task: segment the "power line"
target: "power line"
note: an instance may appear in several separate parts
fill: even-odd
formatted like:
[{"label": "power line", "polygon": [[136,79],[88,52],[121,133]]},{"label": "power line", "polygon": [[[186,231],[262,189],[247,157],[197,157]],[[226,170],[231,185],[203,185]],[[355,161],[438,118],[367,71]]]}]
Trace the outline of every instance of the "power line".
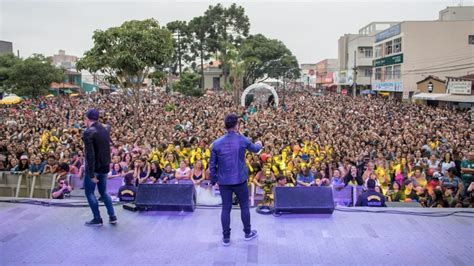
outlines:
[{"label": "power line", "polygon": [[402,75],[413,75],[430,74],[434,73],[449,72],[461,70],[473,69],[474,71],[474,65],[470,67],[457,68],[451,69],[438,70],[426,72],[414,73],[405,73]]},{"label": "power line", "polygon": [[432,70],[443,69],[447,68],[448,69],[453,67],[457,67],[466,66],[474,65],[474,62],[470,63],[468,63],[455,65],[439,67],[426,68],[422,68],[413,70],[408,70],[406,71],[407,73],[423,71],[428,70]]}]

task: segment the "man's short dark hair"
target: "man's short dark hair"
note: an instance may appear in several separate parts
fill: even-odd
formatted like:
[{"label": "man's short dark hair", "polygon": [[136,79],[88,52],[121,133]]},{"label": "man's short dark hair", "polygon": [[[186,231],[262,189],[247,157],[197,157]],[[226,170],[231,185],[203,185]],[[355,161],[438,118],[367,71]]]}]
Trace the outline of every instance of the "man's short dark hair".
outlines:
[{"label": "man's short dark hair", "polygon": [[232,113],[230,114],[228,114],[225,118],[225,128],[227,129],[231,129],[235,127],[238,124],[239,120],[238,116],[236,114]]},{"label": "man's short dark hair", "polygon": [[370,178],[367,182],[367,187],[373,189],[375,188],[376,184],[375,180],[371,179]]},{"label": "man's short dark hair", "polygon": [[134,173],[128,173],[124,176],[125,182],[125,184],[128,185],[132,185],[133,179],[134,179],[133,174]]},{"label": "man's short dark hair", "polygon": [[86,117],[91,120],[96,121],[98,121],[99,117],[99,111],[95,109],[89,109],[86,113]]}]

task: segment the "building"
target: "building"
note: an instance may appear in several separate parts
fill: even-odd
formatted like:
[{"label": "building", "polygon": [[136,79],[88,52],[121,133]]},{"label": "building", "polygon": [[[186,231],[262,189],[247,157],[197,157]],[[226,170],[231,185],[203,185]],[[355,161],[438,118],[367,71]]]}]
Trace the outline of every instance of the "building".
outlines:
[{"label": "building", "polygon": [[5,54],[13,54],[13,49],[12,42],[4,41],[0,40],[0,55]]},{"label": "building", "polygon": [[432,106],[448,106],[456,108],[470,108],[474,107],[474,74],[458,77],[447,77],[447,80],[443,80],[437,77],[431,75],[422,80],[417,83],[417,93],[412,98],[414,102],[425,104]]},{"label": "building", "polygon": [[67,69],[71,69],[75,68],[75,65],[78,59],[76,56],[71,55],[67,55],[64,50],[59,50],[59,53],[52,56],[52,63],[57,67]]},{"label": "building", "polygon": [[310,87],[315,88],[316,86],[316,72],[315,67],[316,69],[316,64],[314,63],[303,63],[305,64],[300,64],[301,74],[301,76],[300,81],[304,84],[302,85]]},{"label": "building", "polygon": [[224,79],[222,70],[220,67],[220,61],[216,60],[208,63],[209,64],[204,64],[203,68],[204,84],[204,89],[207,90],[218,90],[223,89],[225,85],[224,83]]},{"label": "building", "polygon": [[396,24],[398,22],[373,22],[361,28],[357,34],[345,34],[338,39],[338,61],[339,69],[333,74],[334,83],[338,86],[338,90],[346,89],[353,93],[352,89],[354,84],[359,92],[364,89],[370,89],[371,85],[372,58],[373,56],[373,44],[375,40],[375,34],[384,30]]},{"label": "building", "polygon": [[437,19],[441,21],[462,20],[474,20],[474,6],[457,6],[453,7],[448,7],[444,9],[439,12],[439,19]]},{"label": "building", "polygon": [[339,63],[338,59],[325,59],[315,64],[316,87],[319,88],[324,88],[328,89],[334,86],[335,86],[333,77],[334,73],[338,70],[338,63]]},{"label": "building", "polygon": [[375,35],[372,83],[372,89],[381,92],[389,92],[391,97],[408,100],[417,92],[417,82],[429,75],[433,75],[443,78],[447,76],[462,76],[474,72],[474,20],[449,20],[449,15],[442,15],[443,20],[429,21],[405,21],[395,25]]}]

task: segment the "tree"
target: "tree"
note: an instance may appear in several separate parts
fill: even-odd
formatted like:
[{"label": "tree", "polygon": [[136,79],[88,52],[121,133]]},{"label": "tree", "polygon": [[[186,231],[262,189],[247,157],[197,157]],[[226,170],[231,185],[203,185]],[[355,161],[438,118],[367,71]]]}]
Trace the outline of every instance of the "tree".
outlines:
[{"label": "tree", "polygon": [[244,88],[254,83],[259,79],[268,78],[277,78],[284,77],[294,79],[298,78],[300,74],[298,62],[296,58],[286,46],[279,40],[267,38],[261,34],[257,34],[248,37],[242,44],[240,48],[242,58],[246,63],[246,71],[244,77]]},{"label": "tree", "polygon": [[0,55],[0,92],[10,92],[11,90],[11,86],[10,81],[12,67],[22,61],[17,57],[12,54],[3,54],[5,55]]},{"label": "tree", "polygon": [[[209,42],[208,33],[209,21],[204,16],[200,16],[192,19],[189,24],[189,29],[192,36],[192,42],[190,47],[191,57],[194,60],[200,60],[200,71],[201,81],[200,83],[201,89],[204,89],[204,60],[209,60],[211,56],[209,52]],[[195,66],[192,67],[196,70]]]},{"label": "tree", "polygon": [[[230,78],[228,82],[224,84],[227,91],[232,91],[233,96],[235,105],[239,105],[243,82],[242,81],[245,73],[246,67],[246,62],[242,59],[239,51],[234,47],[229,44],[227,48],[227,52],[225,55],[225,60],[227,61],[229,68],[229,74]],[[223,55],[221,55],[220,60],[223,60]]]},{"label": "tree", "polygon": [[248,36],[250,27],[250,22],[248,17],[245,13],[245,8],[238,6],[234,3],[230,7],[226,8],[219,4],[213,6],[209,6],[208,10],[206,10],[204,16],[207,21],[209,21],[207,30],[209,35],[208,40],[208,46],[209,52],[216,54],[216,56],[221,58],[221,66],[223,73],[224,83],[227,83],[230,70],[230,62],[226,60],[231,58],[226,55],[230,47],[239,47],[242,41]]},{"label": "tree", "polygon": [[200,75],[194,72],[188,71],[186,71],[182,73],[182,74],[179,81],[174,84],[174,89],[179,92],[185,95],[192,96],[201,96],[203,95],[203,91],[199,89],[200,79],[201,79]]},{"label": "tree", "polygon": [[142,21],[135,20],[124,22],[120,27],[112,27],[104,31],[100,30],[96,30],[93,35],[94,46],[84,54],[84,57],[79,60],[77,64],[77,69],[85,69],[92,73],[100,72],[106,75],[108,80],[126,90],[131,89],[131,97],[135,119],[135,127],[138,125],[139,117],[138,111],[140,99],[140,92],[144,79],[156,70],[161,71],[169,64],[173,51],[172,38],[171,34],[167,29],[160,27],[158,21],[151,19],[147,19]]},{"label": "tree", "polygon": [[230,57],[226,55],[229,45],[237,48],[249,33],[250,23],[243,7],[233,4],[227,9],[220,4],[208,7],[203,16],[196,17],[191,20],[188,25],[192,38],[190,53],[191,53],[190,60],[200,60],[201,88],[204,88],[204,79],[203,70],[204,60],[209,60],[212,55],[216,58],[220,58],[221,62],[220,67],[222,68],[225,84],[228,80],[230,64],[225,60]]},{"label": "tree", "polygon": [[37,97],[48,93],[52,82],[60,82],[64,80],[64,71],[52,65],[51,61],[42,55],[38,54],[35,54],[25,60],[9,58],[5,60],[13,64],[9,66],[9,70],[4,70],[8,77],[6,83],[14,93],[20,96],[26,96]]},{"label": "tree", "polygon": [[189,27],[186,21],[171,21],[166,26],[169,31],[173,33],[173,46],[174,50],[172,60],[172,68],[174,73],[178,72],[180,75],[182,72],[182,67],[183,63],[189,63],[194,59],[190,56],[190,52],[192,39],[192,35]]}]

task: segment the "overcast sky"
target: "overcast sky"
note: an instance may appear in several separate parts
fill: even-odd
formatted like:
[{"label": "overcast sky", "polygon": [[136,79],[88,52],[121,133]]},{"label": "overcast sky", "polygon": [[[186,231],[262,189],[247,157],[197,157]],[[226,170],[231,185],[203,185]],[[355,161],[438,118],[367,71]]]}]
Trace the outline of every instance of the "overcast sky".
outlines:
[{"label": "overcast sky", "polygon": [[[0,40],[12,41],[14,50],[20,50],[20,57],[27,57],[34,53],[53,55],[60,49],[64,49],[69,54],[80,56],[92,46],[91,36],[94,30],[117,26],[127,20],[136,19],[155,18],[163,25],[172,20],[189,20],[202,14],[210,4],[222,3],[227,6],[234,2],[244,6],[251,23],[251,33],[261,33],[269,37],[282,40],[297,57],[300,63],[314,63],[327,58],[337,58],[337,39],[345,33],[357,33],[358,29],[373,21],[434,20],[438,18],[438,12],[446,7],[459,4],[460,0],[414,1],[403,0],[399,1],[380,0],[376,1],[267,1],[263,0],[247,1],[118,1],[66,1],[44,1],[0,0]],[[463,0],[464,5],[472,5],[474,0]]]}]

